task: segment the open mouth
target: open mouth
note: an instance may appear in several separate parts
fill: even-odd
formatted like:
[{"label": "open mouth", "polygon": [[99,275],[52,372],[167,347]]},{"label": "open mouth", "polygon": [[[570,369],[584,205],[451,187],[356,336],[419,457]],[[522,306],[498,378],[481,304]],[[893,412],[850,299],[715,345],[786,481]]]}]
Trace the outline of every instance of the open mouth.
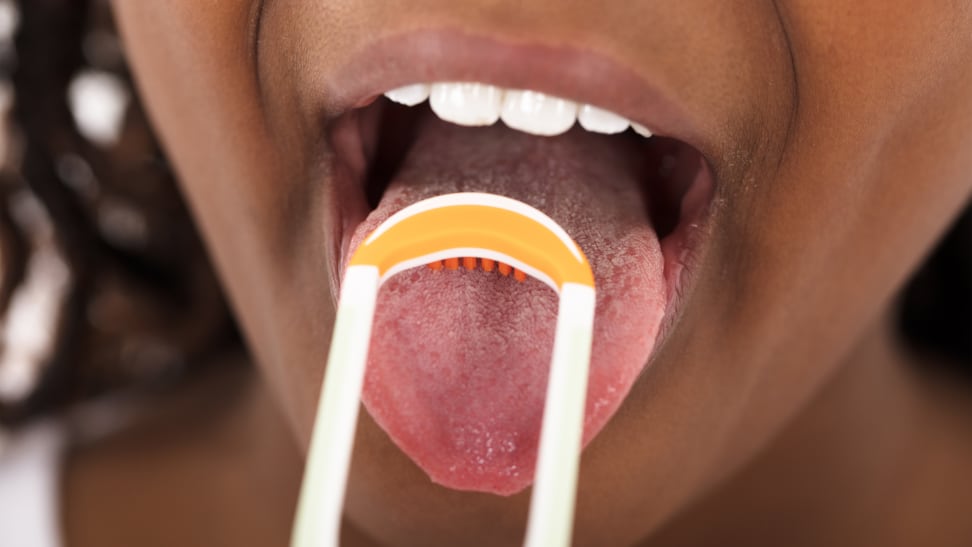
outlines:
[{"label": "open mouth", "polygon": [[[637,113],[637,119],[624,117],[611,103],[585,103],[552,85],[512,88],[485,81],[437,79],[429,81],[407,81],[354,98],[352,107],[330,120],[327,137],[336,153],[338,250],[332,266],[336,279],[359,244],[385,219],[408,205],[433,196],[457,192],[487,192],[517,199],[537,208],[561,224],[587,255],[596,278],[597,304],[583,442],[589,444],[616,411],[645,367],[677,310],[677,302],[700,247],[715,179],[699,150],[677,138],[654,134],[652,112]],[[449,488],[509,495],[528,487],[533,478],[557,308],[557,295],[541,282],[499,264],[469,257],[405,271],[385,283],[379,296],[363,396],[367,410],[398,447],[439,484]]]}]

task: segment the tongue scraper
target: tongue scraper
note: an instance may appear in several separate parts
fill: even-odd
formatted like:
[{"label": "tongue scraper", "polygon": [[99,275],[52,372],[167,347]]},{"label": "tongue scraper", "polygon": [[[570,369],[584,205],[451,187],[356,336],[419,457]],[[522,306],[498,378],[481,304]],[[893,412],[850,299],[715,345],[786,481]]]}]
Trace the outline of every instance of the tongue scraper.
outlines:
[{"label": "tongue scraper", "polygon": [[559,296],[559,306],[525,546],[530,547],[565,547],[570,544],[591,347],[595,302],[594,281],[590,266],[581,249],[558,224],[538,210],[513,199],[485,193],[458,193],[434,197],[408,206],[382,223],[354,253],[344,276],[324,381],[306,466],[291,547],[334,547],[338,545],[344,498],[377,297],[381,284],[393,275],[414,267],[454,257],[475,257],[504,262],[549,285]]}]

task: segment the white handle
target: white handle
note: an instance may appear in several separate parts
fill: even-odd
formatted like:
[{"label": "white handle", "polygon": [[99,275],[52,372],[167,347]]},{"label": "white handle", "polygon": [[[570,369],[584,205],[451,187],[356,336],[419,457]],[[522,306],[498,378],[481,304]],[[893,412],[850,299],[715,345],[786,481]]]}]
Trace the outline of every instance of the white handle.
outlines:
[{"label": "white handle", "polygon": [[568,282],[561,289],[555,339],[544,410],[540,442],[525,545],[529,547],[567,547],[571,540],[577,481],[584,418],[596,299],[594,288]]},{"label": "white handle", "polygon": [[[344,498],[379,284],[378,269],[370,266],[355,266],[348,269],[343,283],[326,372],[305,471],[291,547],[338,547]],[[561,288],[555,340],[545,403],[537,465],[525,546],[530,547],[568,547],[571,539],[595,308],[595,291],[591,287],[569,283]]]},{"label": "white handle", "polygon": [[353,266],[348,268],[343,281],[329,355],[310,448],[307,459],[292,541],[292,547],[338,547],[346,485],[356,426],[379,283],[379,270],[371,266]]}]

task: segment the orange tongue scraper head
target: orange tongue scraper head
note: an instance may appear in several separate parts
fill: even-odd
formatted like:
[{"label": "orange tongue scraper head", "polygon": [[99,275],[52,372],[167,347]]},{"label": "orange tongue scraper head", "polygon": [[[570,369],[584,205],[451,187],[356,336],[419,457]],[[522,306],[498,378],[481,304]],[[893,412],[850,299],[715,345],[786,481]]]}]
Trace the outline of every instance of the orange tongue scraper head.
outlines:
[{"label": "orange tongue scraper head", "polygon": [[305,472],[292,543],[293,547],[338,546],[344,496],[379,285],[395,274],[417,266],[474,257],[481,258],[485,269],[492,270],[494,263],[531,276],[551,286],[559,295],[559,307],[526,540],[527,547],[565,547],[570,544],[595,306],[594,279],[588,262],[577,244],[549,217],[522,202],[496,195],[480,193],[461,193],[438,196],[414,204],[389,217],[361,244],[350,261],[343,280],[326,372]]}]

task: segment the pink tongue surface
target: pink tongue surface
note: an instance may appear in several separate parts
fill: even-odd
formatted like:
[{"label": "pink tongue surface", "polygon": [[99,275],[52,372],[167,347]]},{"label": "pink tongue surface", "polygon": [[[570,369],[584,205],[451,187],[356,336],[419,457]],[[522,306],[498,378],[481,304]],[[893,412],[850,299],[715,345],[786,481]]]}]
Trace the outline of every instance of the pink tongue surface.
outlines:
[{"label": "pink tongue surface", "polygon": [[[528,487],[533,479],[557,309],[557,296],[549,287],[532,278],[522,283],[494,272],[418,268],[399,274],[384,285],[379,296],[363,398],[367,410],[403,452],[439,484],[451,488],[509,495]],[[560,224],[584,250],[595,272],[597,307],[583,441],[585,446],[614,414],[649,357],[662,317],[666,300],[661,247],[646,213],[640,144],[630,139],[591,134],[578,129],[556,138],[533,137],[498,125],[487,128],[461,128],[427,116],[421,122],[414,142],[376,210],[354,231],[351,250],[384,220],[407,205],[435,195],[466,191],[488,192],[515,198],[540,209]]]}]

